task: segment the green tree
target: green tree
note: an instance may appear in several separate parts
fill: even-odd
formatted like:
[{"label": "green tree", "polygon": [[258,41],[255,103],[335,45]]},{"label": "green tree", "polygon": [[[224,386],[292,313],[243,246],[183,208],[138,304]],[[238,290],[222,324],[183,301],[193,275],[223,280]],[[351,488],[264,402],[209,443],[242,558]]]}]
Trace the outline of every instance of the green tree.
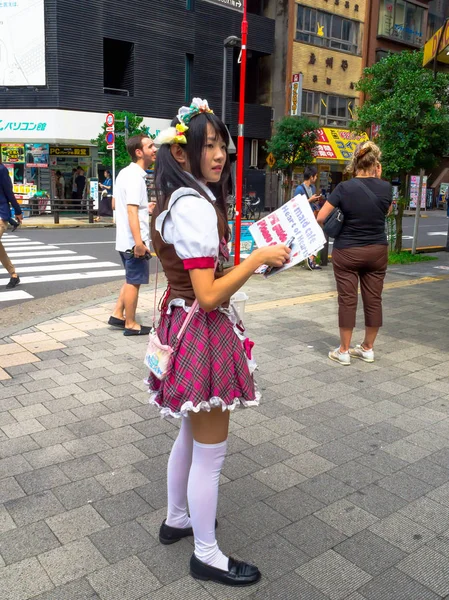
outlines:
[{"label": "green tree", "polygon": [[[130,158],[126,149],[125,136],[125,118],[128,117],[128,136],[131,137],[140,133],[149,134],[148,129],[143,123],[143,118],[126,111],[112,111],[115,118],[115,146],[116,168],[117,171],[126,166],[130,163]],[[112,151],[107,150],[106,137],[106,123],[104,123],[100,132],[96,139],[90,141],[97,146],[101,157],[102,164],[108,167],[112,167]]]},{"label": "green tree", "polygon": [[291,194],[292,176],[295,167],[303,167],[311,163],[314,159],[313,150],[316,144],[318,136],[316,123],[307,118],[303,117],[285,116],[275,126],[275,132],[271,139],[267,143],[266,150],[274,156],[275,161],[273,168],[282,172],[286,182],[286,199],[290,199]]},{"label": "green tree", "polygon": [[406,197],[406,183],[408,174],[417,174],[421,168],[428,172],[437,165],[448,149],[449,143],[449,78],[448,74],[438,73],[435,78],[433,72],[422,67],[423,51],[405,52],[391,54],[374,65],[366,69],[356,87],[365,94],[365,102],[358,110],[352,128],[360,131],[367,130],[373,125],[379,126],[379,134],[375,140],[381,148],[382,153],[383,175],[387,178],[399,177],[401,182],[400,197],[396,219],[396,241],[395,250],[400,251],[402,247],[402,220]]}]

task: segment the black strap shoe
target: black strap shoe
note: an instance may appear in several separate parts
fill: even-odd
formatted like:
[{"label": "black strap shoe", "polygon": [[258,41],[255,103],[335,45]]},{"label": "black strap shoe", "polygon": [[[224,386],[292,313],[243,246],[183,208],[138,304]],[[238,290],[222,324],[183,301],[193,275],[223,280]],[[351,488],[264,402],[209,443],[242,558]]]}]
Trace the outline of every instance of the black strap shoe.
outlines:
[{"label": "black strap shoe", "polygon": [[[181,539],[185,537],[193,536],[193,531],[192,527],[188,528],[178,528],[167,526],[165,518],[161,525],[159,533],[159,540],[161,544],[168,545],[175,543]],[[219,527],[217,519],[215,522],[215,528]]]},{"label": "black strap shoe", "polygon": [[193,578],[205,581],[211,581],[230,586],[247,586],[256,584],[261,578],[261,573],[257,567],[249,563],[241,562],[229,557],[228,571],[224,571],[208,565],[196,558],[195,554],[193,554],[190,561],[190,572]]}]

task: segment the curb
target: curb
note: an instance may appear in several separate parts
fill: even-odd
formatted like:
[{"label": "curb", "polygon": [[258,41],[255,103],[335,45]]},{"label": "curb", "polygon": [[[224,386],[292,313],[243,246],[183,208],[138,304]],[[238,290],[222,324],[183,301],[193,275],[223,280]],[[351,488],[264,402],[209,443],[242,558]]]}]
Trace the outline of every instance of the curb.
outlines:
[{"label": "curb", "polygon": [[53,229],[76,228],[86,228],[88,229],[114,227],[115,229],[115,224],[111,223],[94,223],[92,224],[88,223],[78,224],[74,223],[66,224],[62,223],[58,224],[51,223],[47,224],[46,223],[26,224],[23,223],[19,229]]}]

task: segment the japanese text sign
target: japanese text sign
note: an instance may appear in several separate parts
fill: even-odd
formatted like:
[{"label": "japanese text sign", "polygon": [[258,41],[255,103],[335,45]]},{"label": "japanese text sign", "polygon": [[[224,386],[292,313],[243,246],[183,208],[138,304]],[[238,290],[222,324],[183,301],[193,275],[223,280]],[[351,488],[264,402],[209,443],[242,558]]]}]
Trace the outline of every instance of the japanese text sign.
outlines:
[{"label": "japanese text sign", "polygon": [[346,129],[323,128],[318,130],[318,134],[317,143],[314,152],[315,157],[319,159],[326,159],[343,161],[347,161],[351,160],[355,149],[360,143],[369,139],[366,133],[358,134]]},{"label": "japanese text sign", "polygon": [[252,225],[248,228],[258,247],[268,246],[286,242],[291,238],[295,238],[291,247],[291,257],[289,262],[276,272],[285,270],[301,262],[312,255],[316,255],[324,245],[326,241],[323,231],[316,220],[306,195],[298,195],[275,211]]},{"label": "japanese text sign", "polygon": [[16,144],[13,143],[9,144],[1,144],[1,155],[2,163],[14,164],[21,163],[25,163],[25,153],[24,144]]}]

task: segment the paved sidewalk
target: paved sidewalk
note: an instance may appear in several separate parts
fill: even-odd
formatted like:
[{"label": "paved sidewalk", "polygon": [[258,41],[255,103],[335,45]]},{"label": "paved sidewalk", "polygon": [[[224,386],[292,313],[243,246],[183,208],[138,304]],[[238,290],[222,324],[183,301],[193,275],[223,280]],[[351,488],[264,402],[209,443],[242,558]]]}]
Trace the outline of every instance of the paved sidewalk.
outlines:
[{"label": "paved sidewalk", "polygon": [[[447,271],[434,269],[436,262],[392,268],[384,296],[385,322],[373,366],[359,361],[344,369],[325,357],[337,343],[336,302],[331,268],[316,274],[297,268],[268,280],[255,278],[244,288],[250,297],[246,325],[254,338],[260,370],[257,378],[264,395],[262,406],[232,414],[230,442],[221,485],[218,538],[223,551],[257,563],[265,576],[257,587],[240,590],[196,582],[188,574],[191,539],[166,547],[159,545],[156,535],[166,507],[165,468],[178,423],[161,419],[147,404],[143,364],[145,340],[125,337],[105,324],[111,305],[103,303],[56,318],[0,341],[0,600],[237,600],[440,600],[449,598],[449,383],[448,316],[449,294]],[[142,295],[141,311],[148,322],[152,291]],[[446,267],[449,261],[443,255],[438,264]]]}]

